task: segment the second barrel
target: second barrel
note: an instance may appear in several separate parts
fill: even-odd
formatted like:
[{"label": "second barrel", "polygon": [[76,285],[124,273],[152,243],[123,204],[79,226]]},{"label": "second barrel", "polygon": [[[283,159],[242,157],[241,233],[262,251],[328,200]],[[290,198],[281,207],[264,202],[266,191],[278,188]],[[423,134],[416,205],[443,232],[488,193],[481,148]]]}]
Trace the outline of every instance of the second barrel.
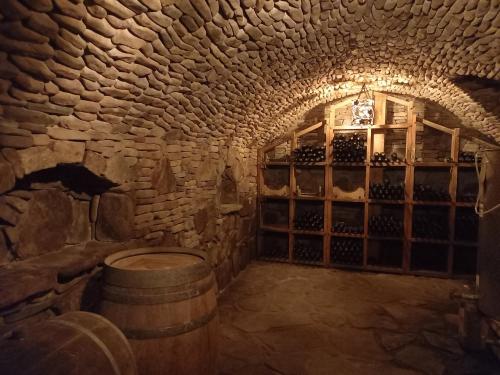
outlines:
[{"label": "second barrel", "polygon": [[217,315],[215,279],[204,252],[182,248],[151,247],[119,252],[108,257],[105,262],[103,297],[101,313],[121,329],[129,340],[136,357],[140,375],[166,374],[191,375],[216,373],[217,341]]}]

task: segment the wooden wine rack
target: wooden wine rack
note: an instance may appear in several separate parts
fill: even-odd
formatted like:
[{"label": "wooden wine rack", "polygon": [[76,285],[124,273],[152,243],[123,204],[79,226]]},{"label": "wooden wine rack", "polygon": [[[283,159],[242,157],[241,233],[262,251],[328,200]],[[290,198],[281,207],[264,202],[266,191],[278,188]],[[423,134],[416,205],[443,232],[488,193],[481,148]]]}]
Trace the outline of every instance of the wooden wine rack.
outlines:
[{"label": "wooden wine rack", "polygon": [[[449,128],[418,117],[414,109],[414,101],[408,101],[382,93],[374,93],[375,101],[374,126],[335,126],[335,109],[351,105],[352,97],[326,107],[324,120],[320,123],[296,129],[285,136],[270,143],[258,151],[258,180],[259,254],[263,254],[266,247],[278,246],[273,243],[274,239],[266,240],[266,235],[271,234],[287,240],[288,257],[276,257],[271,259],[260,256],[261,259],[295,263],[304,263],[293,257],[294,242],[301,236],[317,236],[322,239],[323,260],[320,264],[327,267],[349,268],[363,270],[444,277],[461,277],[473,275],[474,271],[465,273],[458,271],[458,250],[472,253],[466,256],[466,262],[475,262],[477,241],[457,241],[455,234],[455,224],[457,209],[464,207],[473,210],[474,202],[457,202],[457,186],[461,169],[474,171],[475,163],[458,163],[461,136],[459,128]],[[337,132],[366,132],[367,142],[366,163],[344,163],[343,168],[348,170],[357,168],[363,170],[365,175],[363,196],[356,198],[338,198],[333,195],[332,177],[339,169],[338,163],[333,164],[332,155],[332,140]],[[414,211],[419,207],[445,207],[449,210],[448,217],[449,232],[446,240],[413,238],[412,233],[412,223]],[[450,197],[450,201],[413,201],[413,193],[416,172],[422,168],[429,171],[435,170],[448,171],[449,175],[447,182]],[[400,201],[378,200],[369,199],[369,187],[373,177],[380,168],[398,168],[404,172],[405,199]],[[402,211],[404,235],[397,238],[388,238],[370,235],[368,228],[370,209],[375,205],[383,207],[399,205]],[[423,127],[429,127],[450,137],[449,161],[417,161],[416,155],[417,127]],[[300,138],[308,133],[324,131],[326,150],[326,161],[312,164],[294,163],[291,159],[291,151],[297,148]],[[333,233],[332,225],[336,214],[331,205],[337,202],[356,203],[363,207],[363,233],[356,234],[344,233]],[[370,156],[384,147],[385,134],[391,131],[405,132],[404,162],[395,165],[375,166],[370,164]],[[332,242],[336,237],[357,239],[363,242],[363,262],[357,265],[332,264],[330,251]],[[297,205],[304,201],[323,202],[324,227],[322,231],[312,231],[296,230],[293,226]],[[322,170],[324,174],[322,185],[323,196],[301,196],[297,194],[297,170],[311,168]],[[384,247],[387,241],[398,241],[401,254],[401,264],[388,266],[371,262],[370,253],[373,248],[372,244],[378,242],[379,247]],[[288,226],[265,225],[262,219],[262,205],[272,201],[285,205],[288,201]],[[287,169],[289,174],[289,185],[280,192],[287,191],[287,195],[269,193],[269,189],[264,186],[263,174],[266,168]],[[431,254],[436,246],[445,254],[446,259],[441,268],[435,266],[428,270],[413,266],[412,257],[424,248]],[[406,107],[408,121],[404,124],[386,124],[386,108],[389,100]],[[289,161],[269,161],[266,157],[267,153],[287,142]],[[475,138],[471,140],[479,146],[490,144]],[[475,264],[468,268],[475,270]]]}]

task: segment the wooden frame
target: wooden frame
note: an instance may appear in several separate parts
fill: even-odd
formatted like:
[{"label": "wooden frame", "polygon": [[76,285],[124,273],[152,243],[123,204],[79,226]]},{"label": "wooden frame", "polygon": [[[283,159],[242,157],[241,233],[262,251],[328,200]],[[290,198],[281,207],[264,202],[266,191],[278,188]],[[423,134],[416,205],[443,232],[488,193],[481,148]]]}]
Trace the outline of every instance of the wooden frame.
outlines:
[{"label": "wooden frame", "polygon": [[[414,111],[414,102],[406,100],[382,93],[375,93],[375,109],[374,126],[335,126],[335,109],[351,104],[352,98],[346,98],[326,108],[324,120],[319,123],[301,127],[278,139],[258,150],[258,171],[257,185],[259,202],[258,207],[259,229],[288,233],[288,259],[282,260],[292,263],[298,263],[293,256],[295,237],[302,234],[314,234],[323,237],[323,265],[337,267],[396,273],[404,273],[442,277],[465,276],[453,274],[454,248],[465,244],[455,240],[455,220],[457,207],[473,207],[473,203],[457,202],[458,170],[462,167],[472,167],[458,162],[461,134],[458,128],[452,129],[428,120],[417,117]],[[355,235],[346,234],[341,236],[333,233],[332,226],[335,213],[331,203],[338,201],[333,195],[333,175],[336,169],[332,162],[332,141],[337,131],[366,131],[367,139],[367,160],[364,164],[365,174],[365,197],[360,200],[344,200],[348,202],[356,202],[363,205],[363,234]],[[324,197],[306,198],[297,196],[296,167],[304,168],[308,166],[292,163],[268,163],[272,165],[278,165],[289,169],[289,195],[285,197],[266,197],[261,194],[262,174],[266,152],[285,142],[290,142],[291,150],[297,148],[298,138],[324,126],[326,145],[326,162],[316,164],[313,168],[324,168]],[[375,134],[385,134],[383,130],[396,130],[406,131],[405,162],[398,167],[404,169],[405,199],[400,202],[382,202],[369,199],[369,188],[374,169],[368,161],[372,152],[373,141]],[[368,234],[368,223],[371,204],[399,204],[403,206],[404,234],[400,239],[402,243],[402,263],[400,268],[369,265],[368,260],[369,241],[374,238]],[[437,240],[416,240],[412,238],[413,207],[422,205],[449,207],[449,236],[447,241]],[[447,202],[414,202],[413,195],[416,167],[437,168],[450,168],[449,192],[451,200]],[[451,136],[451,162],[416,162],[417,124],[430,127]],[[412,249],[415,243],[422,243],[439,244],[448,247],[447,269],[442,272],[411,270]],[[313,200],[323,202],[324,225],[322,232],[300,231],[293,229],[297,200]],[[331,261],[331,246],[336,236],[358,238],[363,241],[363,262],[358,266],[333,265]],[[288,229],[269,228],[262,225],[260,210],[261,202],[265,199],[284,199],[289,201]],[[386,101],[392,101],[407,107],[407,124],[386,124]],[[475,247],[476,243],[470,243],[465,245]]]}]

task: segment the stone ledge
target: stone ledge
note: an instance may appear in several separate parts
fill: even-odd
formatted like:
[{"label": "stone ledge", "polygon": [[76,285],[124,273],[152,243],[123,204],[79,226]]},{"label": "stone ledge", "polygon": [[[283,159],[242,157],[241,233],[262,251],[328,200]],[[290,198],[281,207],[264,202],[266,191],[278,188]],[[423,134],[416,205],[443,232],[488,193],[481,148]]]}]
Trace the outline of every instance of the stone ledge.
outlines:
[{"label": "stone ledge", "polygon": [[136,247],[146,246],[145,241],[137,240],[132,240],[127,242],[111,243],[92,241],[84,245],[69,246],[59,251],[22,261],[11,263],[0,268],[0,309],[5,309],[11,307],[28,299],[56,289],[67,280],[74,278],[83,273],[90,271],[102,263],[107,256],[115,252]]},{"label": "stone ledge", "polygon": [[221,205],[220,206],[220,213],[223,215],[231,214],[232,213],[236,213],[240,211],[243,207],[243,205],[239,204],[223,204]]}]

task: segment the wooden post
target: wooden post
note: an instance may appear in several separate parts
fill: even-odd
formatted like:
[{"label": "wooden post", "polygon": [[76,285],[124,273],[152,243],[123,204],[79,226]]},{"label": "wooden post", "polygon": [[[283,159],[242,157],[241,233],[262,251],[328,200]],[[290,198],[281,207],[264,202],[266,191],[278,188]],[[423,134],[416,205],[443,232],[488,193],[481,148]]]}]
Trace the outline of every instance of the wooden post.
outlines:
[{"label": "wooden post", "polygon": [[371,176],[371,172],[370,159],[372,152],[372,129],[368,127],[367,132],[367,152],[366,156],[365,177],[365,185],[364,208],[363,227],[364,225],[363,238],[363,267],[366,267],[368,264],[368,248],[369,244],[368,237],[369,208],[369,188]]},{"label": "wooden post", "polygon": [[447,271],[449,276],[452,276],[453,272],[454,254],[454,247],[453,242],[455,238],[455,229],[456,207],[456,199],[458,180],[458,160],[460,144],[460,128],[453,129],[451,147],[451,158],[453,162],[451,169],[451,176],[449,188],[449,192],[451,200],[451,204],[449,214],[449,237],[448,260]]},{"label": "wooden post", "polygon": [[325,107],[325,112],[324,121],[325,127],[329,128],[333,128],[335,120],[335,107],[332,105],[330,105]]},{"label": "wooden post", "polygon": [[407,131],[406,152],[406,162],[407,160],[405,179],[405,195],[404,218],[404,235],[403,258],[403,272],[409,272],[410,270],[411,255],[412,241],[411,243],[412,233],[413,207],[414,173],[414,169],[416,137],[417,124],[416,123],[416,115],[413,111],[414,108],[412,103],[411,116],[409,119],[409,127]]},{"label": "wooden post", "polygon": [[374,117],[374,125],[381,125],[386,124],[386,111],[387,99],[387,95],[383,93],[375,92],[374,95],[375,100]]},{"label": "wooden post", "polygon": [[257,228],[256,232],[257,236],[257,258],[259,258],[262,249],[261,238],[261,233],[260,229],[263,224],[261,216],[261,209],[262,199],[261,195],[262,173],[262,152],[259,148],[257,151],[257,183],[256,187],[257,191],[257,205],[256,203]]},{"label": "wooden post", "polygon": [[[387,98],[386,94],[376,92],[374,95],[375,99],[374,125],[382,125],[386,123],[386,116]],[[371,153],[369,154],[370,158],[374,152],[384,152],[385,134],[382,132],[372,132],[372,139],[371,137],[372,146]]]},{"label": "wooden post", "polygon": [[325,169],[324,178],[325,188],[324,192],[325,196],[323,201],[324,203],[324,222],[323,253],[324,266],[330,266],[331,233],[332,223],[332,203],[331,199],[332,179],[332,148],[331,144],[333,137],[333,132],[332,125],[325,121],[325,125],[324,129],[325,133],[325,144],[326,148],[325,153]]},{"label": "wooden post", "polygon": [[[295,214],[295,208],[296,200],[295,202],[296,192],[296,188],[295,167],[294,163],[290,160],[290,177],[290,182],[289,213],[289,257],[288,261],[291,263],[293,260],[294,236],[293,231],[294,225],[293,225]],[[293,151],[297,146],[297,136],[295,132],[291,136],[291,150]]]}]

